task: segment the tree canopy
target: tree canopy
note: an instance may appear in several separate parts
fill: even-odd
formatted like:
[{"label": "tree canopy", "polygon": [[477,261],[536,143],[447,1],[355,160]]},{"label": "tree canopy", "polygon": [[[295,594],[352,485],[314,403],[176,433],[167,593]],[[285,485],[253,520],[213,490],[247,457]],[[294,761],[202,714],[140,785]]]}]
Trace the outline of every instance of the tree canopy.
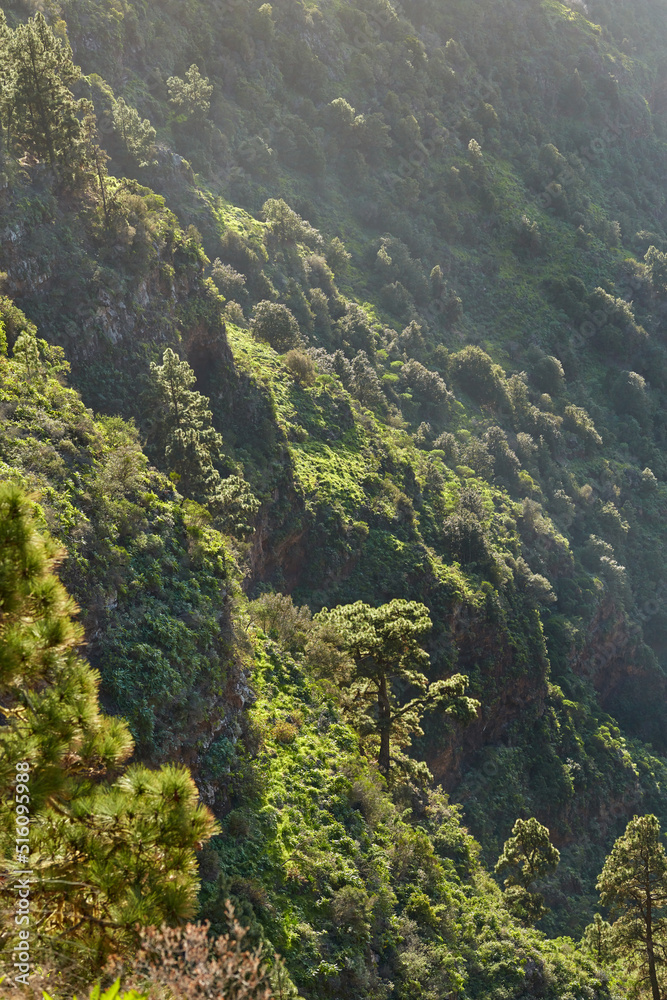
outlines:
[{"label": "tree canopy", "polygon": [[660,1000],[664,993],[667,962],[667,857],[659,822],[655,814],[640,817],[635,816],[628,825],[625,832],[615,843],[597,883],[601,903],[609,908],[616,919],[613,924],[614,940],[618,951],[628,958],[639,982],[648,982],[654,1000]]},{"label": "tree canopy", "polygon": [[531,888],[535,882],[556,869],[560,860],[560,852],[552,845],[548,829],[533,817],[527,820],[518,819],[514,825],[511,837],[505,842],[503,851],[495,867],[497,873],[508,872],[504,882],[506,899],[509,906],[517,915],[528,922],[535,922],[545,915],[546,911],[542,895]]},{"label": "tree canopy", "polygon": [[157,445],[163,449],[164,459],[170,471],[176,472],[182,491],[194,498],[210,497],[216,490],[220,478],[214,464],[220,460],[223,443],[222,437],[213,426],[209,400],[193,388],[196,382],[196,376],[187,361],[181,360],[170,347],[164,351],[162,365],[151,364],[153,388],[160,407],[155,419],[154,436]]},{"label": "tree canopy", "polygon": [[349,687],[348,696],[356,714],[362,735],[374,734],[379,742],[377,759],[380,771],[388,778],[392,762],[404,761],[399,749],[407,746],[414,735],[422,735],[421,718],[426,710],[438,707],[461,723],[471,722],[479,708],[479,702],[465,695],[468,679],[460,674],[430,682],[423,670],[428,668],[430,657],[420,644],[421,639],[432,627],[428,609],[418,602],[396,599],[376,609],[361,601],[321,612],[316,616],[316,620],[334,629],[353,663],[351,677],[341,679]]},{"label": "tree canopy", "polygon": [[[3,910],[13,907],[15,883],[24,868],[33,870],[29,910],[40,955],[47,956],[56,939],[60,947],[82,949],[95,968],[111,950],[130,947],[136,925],[177,924],[194,914],[198,882],[195,852],[217,829],[210,811],[198,802],[198,792],[186,768],[171,764],[153,772],[140,764],[125,765],[134,748],[126,723],[101,713],[98,698],[99,676],[76,651],[84,636],[74,617],[78,609],[55,574],[64,554],[39,525],[38,508],[15,485],[0,485],[0,828],[1,865],[0,898]],[[0,951],[13,946],[14,926],[8,922],[0,933]],[[16,841],[20,814],[30,816],[27,843]],[[21,791],[21,808],[14,803],[15,792]]]},{"label": "tree canopy", "polygon": [[24,24],[20,24],[13,33],[8,31],[3,14],[0,26],[0,61],[5,67],[0,72],[0,120],[9,145],[22,154],[30,155],[54,168],[80,169],[88,160],[92,149],[91,141],[94,130],[93,105],[85,99],[75,99],[72,89],[82,75],[73,62],[69,46],[56,37],[42,14],[38,12]]}]

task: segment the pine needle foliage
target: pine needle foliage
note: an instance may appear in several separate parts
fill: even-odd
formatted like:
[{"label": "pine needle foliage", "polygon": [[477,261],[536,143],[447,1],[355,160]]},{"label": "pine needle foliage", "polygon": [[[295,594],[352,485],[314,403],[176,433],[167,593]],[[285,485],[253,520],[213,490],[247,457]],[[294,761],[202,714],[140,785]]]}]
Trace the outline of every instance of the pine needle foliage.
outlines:
[{"label": "pine needle foliage", "polygon": [[[343,683],[349,686],[349,699],[356,713],[361,732],[367,735],[373,733],[379,739],[378,767],[387,778],[391,769],[392,759],[397,760],[397,750],[409,744],[413,735],[423,735],[420,722],[427,708],[440,708],[463,722],[472,721],[479,707],[479,702],[466,696],[467,679],[461,674],[431,682],[419,668],[428,666],[429,657],[418,641],[432,626],[427,608],[421,603],[395,599],[377,609],[361,602],[321,612],[317,617],[317,621],[338,631],[342,647],[350,654],[354,664],[351,678],[344,678]],[[403,690],[416,692],[412,698],[401,696]]]},{"label": "pine needle foliage", "polygon": [[533,817],[527,820],[518,819],[514,825],[511,836],[506,842],[501,856],[496,866],[496,872],[508,872],[504,882],[506,901],[509,909],[527,923],[534,923],[547,913],[542,895],[533,890],[534,883],[556,869],[560,860],[560,852],[552,845],[548,829]]},{"label": "pine needle foliage", "polygon": [[52,169],[81,170],[89,161],[93,123],[93,105],[85,99],[75,99],[72,89],[82,75],[73,62],[70,47],[57,38],[42,13],[38,13],[12,32],[8,29],[3,16],[0,32],[0,59],[5,65],[0,84],[0,116],[9,144],[20,155],[26,155],[46,164]]},{"label": "pine needle foliage", "polygon": [[635,816],[629,823],[623,836],[618,838],[606,861],[598,882],[602,905],[609,906],[616,919],[613,925],[615,947],[618,954],[628,960],[630,970],[635,973],[637,986],[650,989],[653,1000],[661,1000],[665,989],[667,966],[667,856],[658,819],[655,815]]},{"label": "pine needle foliage", "polygon": [[[6,919],[0,935],[0,961],[10,964],[15,930],[10,916],[15,904],[15,881],[26,867],[32,871],[30,902],[36,949],[46,954],[57,940],[61,958],[73,949],[85,953],[92,969],[113,949],[129,947],[137,924],[181,923],[193,914],[198,883],[194,849],[212,835],[216,827],[210,812],[198,802],[198,793],[187,769],[172,764],[154,772],[136,763],[125,768],[134,746],[125,722],[102,715],[98,700],[99,676],[78,653],[84,634],[73,618],[78,609],[55,574],[64,553],[39,526],[37,506],[17,487],[11,484],[0,486],[0,840],[2,857],[0,905]],[[18,815],[13,786],[27,787],[30,820],[29,853],[16,842]]]}]

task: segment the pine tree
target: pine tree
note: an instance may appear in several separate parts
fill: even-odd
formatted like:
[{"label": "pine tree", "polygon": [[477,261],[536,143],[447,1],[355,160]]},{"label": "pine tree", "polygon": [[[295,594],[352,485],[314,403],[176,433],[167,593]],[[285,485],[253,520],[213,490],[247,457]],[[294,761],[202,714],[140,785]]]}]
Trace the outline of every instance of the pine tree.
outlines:
[{"label": "pine tree", "polygon": [[247,483],[236,475],[223,480],[214,463],[220,460],[223,443],[222,437],[213,426],[209,399],[191,387],[196,383],[196,376],[188,363],[179,359],[169,347],[164,353],[162,366],[151,364],[152,386],[158,409],[152,436],[151,446],[158,463],[166,466],[178,483],[178,488],[186,497],[207,505],[217,518],[219,527],[227,533],[242,538],[252,532],[252,524],[260,505]]},{"label": "pine tree", "polygon": [[87,160],[90,149],[93,107],[89,101],[75,99],[71,89],[81,76],[80,70],[74,65],[69,48],[57,39],[41,13],[17,28],[10,41],[9,54],[14,76],[9,121],[14,146],[21,153],[29,153],[54,168],[58,166],[76,166]]},{"label": "pine tree", "polygon": [[156,132],[148,119],[142,119],[136,109],[128,105],[123,98],[111,101],[111,111],[114,129],[118,133],[129,156],[140,167],[146,167],[155,163],[156,148],[155,146]]},{"label": "pine tree", "polygon": [[356,354],[352,363],[352,376],[350,390],[359,401],[366,406],[378,409],[386,406],[386,400],[382,391],[382,387],[376,372],[371,364],[365,351],[361,350]]},{"label": "pine tree", "polygon": [[658,250],[655,246],[650,246],[647,251],[644,258],[647,274],[653,291],[658,298],[664,299],[667,294],[667,254]]},{"label": "pine tree", "polygon": [[[378,767],[385,776],[389,776],[392,760],[403,760],[398,749],[409,744],[412,735],[422,735],[420,723],[426,708],[440,707],[462,722],[472,721],[479,707],[479,702],[465,696],[468,680],[461,674],[431,683],[419,668],[428,666],[429,657],[418,641],[432,626],[428,610],[423,604],[396,599],[376,609],[362,602],[322,611],[315,620],[334,629],[353,662],[352,675],[341,679],[349,694],[362,734],[374,733],[379,740]],[[407,687],[418,692],[414,697],[407,699],[400,697]]]},{"label": "pine tree", "polygon": [[177,76],[170,77],[166,81],[170,96],[170,102],[175,109],[184,112],[186,116],[201,120],[205,118],[210,108],[210,99],[213,89],[208,78],[202,76],[196,64],[192,64],[187,71],[184,79]]},{"label": "pine tree", "polygon": [[599,913],[595,913],[593,922],[586,927],[581,940],[580,947],[591,954],[598,965],[602,966],[613,959],[614,955],[612,927],[607,921],[603,920]]},{"label": "pine tree", "polygon": [[27,377],[29,380],[37,376],[40,369],[40,357],[39,344],[34,326],[22,332],[18,337],[14,345],[12,355],[15,360],[21,361],[25,368]]},{"label": "pine tree", "polygon": [[162,365],[151,364],[151,375],[160,410],[156,423],[155,443],[162,454],[169,470],[177,474],[180,490],[187,496],[205,502],[214,496],[220,485],[220,476],[214,465],[219,459],[223,443],[221,435],[213,427],[209,399],[191,387],[196,383],[196,377],[188,362],[180,360],[173,350],[169,348],[164,352]]},{"label": "pine tree", "polygon": [[527,923],[535,922],[545,915],[547,911],[541,894],[537,893],[531,888],[534,882],[550,872],[555,870],[560,860],[560,853],[551,843],[548,829],[533,818],[526,820],[518,819],[514,825],[511,836],[505,843],[502,854],[494,868],[497,873],[508,870],[509,874],[505,879],[505,898],[509,909]]},{"label": "pine tree", "polygon": [[14,70],[12,61],[10,57],[11,51],[12,33],[7,24],[4,12],[0,9],[0,156],[8,144],[9,134],[9,126],[14,88]]},{"label": "pine tree", "polygon": [[246,481],[240,477],[232,475],[223,480],[215,496],[214,506],[219,516],[219,522],[223,531],[238,538],[244,538],[252,533],[254,519],[259,510],[260,504]]},{"label": "pine tree", "polygon": [[[32,956],[60,962],[73,948],[88,972],[99,966],[109,952],[130,946],[136,925],[178,924],[193,914],[198,883],[194,849],[213,835],[216,824],[206,808],[198,804],[197,791],[187,769],[172,765],[153,772],[138,764],[123,768],[134,748],[125,722],[103,716],[98,703],[99,676],[76,651],[83,639],[82,628],[72,619],[77,609],[54,572],[63,555],[51,538],[38,529],[36,507],[15,485],[0,485],[0,892],[0,905],[6,918],[0,931],[0,959],[14,977],[11,955],[17,930],[14,920],[22,871],[31,870],[29,922]],[[24,816],[29,815],[29,834],[24,829]]]},{"label": "pine tree", "polygon": [[629,959],[633,969],[638,972],[640,980],[648,981],[654,1000],[660,1000],[664,995],[665,981],[660,981],[658,972],[665,967],[667,956],[667,855],[663,844],[659,821],[654,815],[635,817],[629,823],[623,836],[618,839],[606,861],[597,884],[602,904],[610,908],[616,919],[613,925],[616,953]]}]

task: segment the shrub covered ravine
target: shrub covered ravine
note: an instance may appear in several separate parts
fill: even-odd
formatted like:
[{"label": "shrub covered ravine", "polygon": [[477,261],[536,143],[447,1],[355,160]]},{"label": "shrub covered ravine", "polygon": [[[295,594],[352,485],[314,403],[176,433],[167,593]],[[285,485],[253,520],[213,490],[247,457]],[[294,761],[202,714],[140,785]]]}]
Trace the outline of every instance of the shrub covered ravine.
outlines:
[{"label": "shrub covered ravine", "polygon": [[667,618],[664,607],[667,236],[663,170],[667,129],[662,89],[665,12],[656,0],[639,0],[630,10],[611,2],[447,3],[162,3],[50,0],[46,5],[6,4],[0,13],[0,732],[2,755],[2,973],[12,977],[11,884],[14,764],[27,761],[34,810],[35,918],[30,987],[60,999],[88,993],[334,999],[661,997],[665,993]]}]

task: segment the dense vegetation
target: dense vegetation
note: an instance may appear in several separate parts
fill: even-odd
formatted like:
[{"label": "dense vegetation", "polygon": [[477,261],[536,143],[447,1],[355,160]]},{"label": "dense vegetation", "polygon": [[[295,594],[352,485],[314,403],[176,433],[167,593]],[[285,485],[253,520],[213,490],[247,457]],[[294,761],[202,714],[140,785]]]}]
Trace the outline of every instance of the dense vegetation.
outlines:
[{"label": "dense vegetation", "polygon": [[[11,750],[3,764],[3,789],[20,758],[45,775],[34,800],[45,865],[94,867],[94,898],[63,890],[53,926],[78,928],[60,949],[33,942],[62,996],[83,986],[70,976],[72,949],[85,948],[92,982],[115,947],[127,988],[143,989],[131,928],[193,916],[194,872],[176,907],[166,861],[149,893],[132,847],[134,812],[123,824],[128,901],[95,854],[104,841],[82,812],[126,815],[129,773],[160,795],[171,781],[200,822],[185,764],[220,828],[212,839],[161,829],[172,850],[199,849],[199,920],[265,954],[275,995],[310,998],[571,997],[665,993],[667,877],[660,824],[667,824],[667,612],[663,566],[667,493],[665,304],[667,297],[665,13],[657,0],[561,4],[558,0],[339,2],[49,0],[39,7],[16,0],[0,19],[0,456],[3,547],[0,581],[0,734]],[[62,623],[53,632],[58,662],[47,662],[36,637],[20,639],[25,675],[13,665],[21,602],[34,600],[12,568],[12,520],[4,509],[20,511],[36,587],[52,586]],[[83,683],[88,707],[78,736],[67,708],[51,742],[30,690],[68,702]],[[640,857],[648,864],[654,920],[631,891]],[[17,757],[15,721],[33,727],[25,758]],[[11,840],[11,788],[3,798],[3,851]],[[81,606],[79,633],[63,585]],[[89,665],[72,651],[84,634]],[[2,962],[16,942],[1,932]],[[55,827],[71,846],[55,849]]]}]

